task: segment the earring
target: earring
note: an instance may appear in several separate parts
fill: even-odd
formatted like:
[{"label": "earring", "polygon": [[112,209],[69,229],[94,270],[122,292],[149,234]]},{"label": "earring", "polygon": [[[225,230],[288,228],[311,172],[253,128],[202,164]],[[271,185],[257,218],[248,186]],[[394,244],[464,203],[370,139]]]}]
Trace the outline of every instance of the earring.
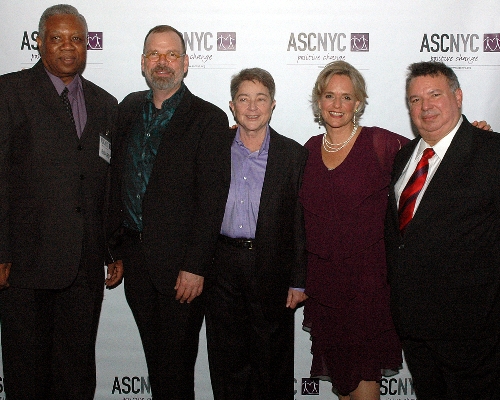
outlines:
[{"label": "earring", "polygon": [[315,119],[315,123],[316,121],[318,124],[318,129],[321,129],[324,124],[321,113],[318,113],[314,115]]},{"label": "earring", "polygon": [[353,124],[356,125],[356,113],[358,112],[357,108],[354,112],[353,117]]}]

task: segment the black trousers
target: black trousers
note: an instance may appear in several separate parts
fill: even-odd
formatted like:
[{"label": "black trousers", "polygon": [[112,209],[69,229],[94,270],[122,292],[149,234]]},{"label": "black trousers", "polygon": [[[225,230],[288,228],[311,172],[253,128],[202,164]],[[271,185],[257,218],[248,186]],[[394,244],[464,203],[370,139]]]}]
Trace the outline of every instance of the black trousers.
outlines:
[{"label": "black trousers", "polygon": [[149,276],[146,266],[146,262],[154,262],[154,260],[145,260],[139,239],[126,238],[125,246],[127,253],[124,258],[124,281],[126,298],[137,324],[146,358],[153,400],[194,400],[194,370],[198,351],[199,333],[203,320],[203,311],[201,298],[197,298],[189,304],[175,300],[174,279],[170,293],[166,294],[160,293],[155,287]]},{"label": "black trousers", "polygon": [[283,399],[292,400],[294,396],[294,315],[292,310],[286,308],[286,295],[282,300],[283,311],[272,318],[266,314],[267,305],[263,304],[264,300],[258,297],[255,266],[255,250],[235,248],[230,245],[219,242],[214,263],[213,274],[207,278],[206,299],[207,308],[206,315],[206,326],[209,364],[214,400],[278,400]]},{"label": "black trousers", "polygon": [[94,398],[96,383],[95,344],[104,288],[104,265],[100,274],[102,278],[97,282],[94,278],[90,284],[85,273],[81,270],[75,281],[70,287],[59,290],[44,290],[10,287],[0,292],[3,367],[6,396],[10,400],[79,400],[90,400]]},{"label": "black trousers", "polygon": [[409,370],[412,375],[415,392],[419,400],[493,400],[500,399],[500,344],[499,337],[491,337],[484,339],[458,340],[441,340],[423,341],[406,339],[402,341],[405,357]]}]

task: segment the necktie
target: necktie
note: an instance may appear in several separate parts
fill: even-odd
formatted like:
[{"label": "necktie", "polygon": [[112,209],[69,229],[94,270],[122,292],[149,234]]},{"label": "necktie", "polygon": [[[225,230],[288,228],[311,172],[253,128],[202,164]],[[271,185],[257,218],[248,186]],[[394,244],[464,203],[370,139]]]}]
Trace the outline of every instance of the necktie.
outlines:
[{"label": "necktie", "polygon": [[413,217],[416,201],[417,198],[425,183],[428,171],[429,165],[428,161],[435,153],[432,148],[425,149],[421,158],[415,170],[404,189],[400,197],[399,204],[399,228],[403,234],[406,227]]},{"label": "necktie", "polygon": [[69,91],[67,87],[65,87],[60,96],[61,99],[63,103],[64,104],[73,124],[75,124],[75,122],[71,105],[68,97],[68,93]]}]

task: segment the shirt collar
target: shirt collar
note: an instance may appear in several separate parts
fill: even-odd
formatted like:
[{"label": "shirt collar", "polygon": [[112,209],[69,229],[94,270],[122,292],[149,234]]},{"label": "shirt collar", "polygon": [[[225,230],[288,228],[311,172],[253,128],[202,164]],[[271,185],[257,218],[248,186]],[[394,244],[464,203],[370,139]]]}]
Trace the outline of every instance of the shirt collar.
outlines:
[{"label": "shirt collar", "polygon": [[[459,120],[454,128],[436,144],[432,147],[434,151],[441,161],[444,157],[456,133],[461,125],[463,121],[463,116],[461,115]],[[421,138],[418,145],[418,149],[415,155],[415,160],[419,160],[421,157],[423,152],[426,148],[430,148],[431,146],[427,143]]]},{"label": "shirt collar", "polygon": [[[180,88],[172,95],[172,96],[162,102],[161,110],[164,110],[168,108],[176,108],[180,102],[186,90],[186,86],[182,80]],[[150,89],[146,96],[146,100],[154,104],[153,101],[153,91],[154,90]]]},{"label": "shirt collar", "polygon": [[[261,153],[265,151],[268,152],[269,148],[270,136],[270,128],[269,124],[267,124],[266,129],[266,134],[262,144],[258,152],[258,155],[263,154]],[[240,127],[238,126],[234,140],[239,146],[244,147],[246,148],[243,143],[241,139],[240,132]]]},{"label": "shirt collar", "polygon": [[45,69],[48,75],[55,87],[59,96],[60,96],[65,87],[67,87],[70,94],[74,94],[77,90],[82,88],[82,83],[79,74],[76,74],[71,82],[67,85],[58,77],[53,74],[46,69]]}]

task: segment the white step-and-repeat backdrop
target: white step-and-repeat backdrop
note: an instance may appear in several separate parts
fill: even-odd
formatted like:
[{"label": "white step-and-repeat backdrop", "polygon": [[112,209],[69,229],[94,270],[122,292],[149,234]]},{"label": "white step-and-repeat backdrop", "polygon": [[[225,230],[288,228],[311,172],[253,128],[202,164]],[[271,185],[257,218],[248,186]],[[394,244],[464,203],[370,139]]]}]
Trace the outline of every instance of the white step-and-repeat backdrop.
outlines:
[{"label": "white step-and-repeat backdrop", "polygon": [[[442,61],[455,68],[464,92],[464,113],[471,119],[486,119],[497,132],[500,128],[500,14],[497,0],[425,0],[393,2],[381,0],[354,0],[341,2],[333,0],[255,0],[251,2],[219,0],[149,1],[123,0],[76,0],[71,3],[86,17],[89,26],[88,61],[84,76],[111,92],[119,101],[130,92],[147,88],[140,69],[140,58],[144,36],[152,26],[168,23],[184,33],[190,62],[189,72],[185,81],[192,92],[220,106],[233,121],[228,107],[230,77],[242,68],[258,66],[271,72],[277,83],[277,104],[271,125],[281,133],[303,143],[311,136],[320,133],[314,121],[309,103],[311,90],[317,75],[326,63],[336,60],[344,60],[356,66],[365,76],[368,85],[369,103],[361,124],[368,126],[377,125],[412,138],[412,131],[405,102],[404,83],[407,65],[413,62],[435,60]],[[97,346],[98,380],[96,400],[151,399],[144,358],[137,330],[125,300],[122,286],[105,293]],[[45,0],[17,0],[0,2],[0,74],[31,67],[39,57],[35,41],[38,21],[43,10],[55,3]],[[296,314],[296,350],[295,379],[296,399],[333,399],[329,384],[307,381],[311,357],[309,335],[301,330],[302,309]],[[410,374],[405,368],[398,375],[382,380],[381,393],[384,400],[415,400]],[[197,400],[212,399],[203,329],[196,373]],[[5,397],[0,369],[0,400]]]}]

